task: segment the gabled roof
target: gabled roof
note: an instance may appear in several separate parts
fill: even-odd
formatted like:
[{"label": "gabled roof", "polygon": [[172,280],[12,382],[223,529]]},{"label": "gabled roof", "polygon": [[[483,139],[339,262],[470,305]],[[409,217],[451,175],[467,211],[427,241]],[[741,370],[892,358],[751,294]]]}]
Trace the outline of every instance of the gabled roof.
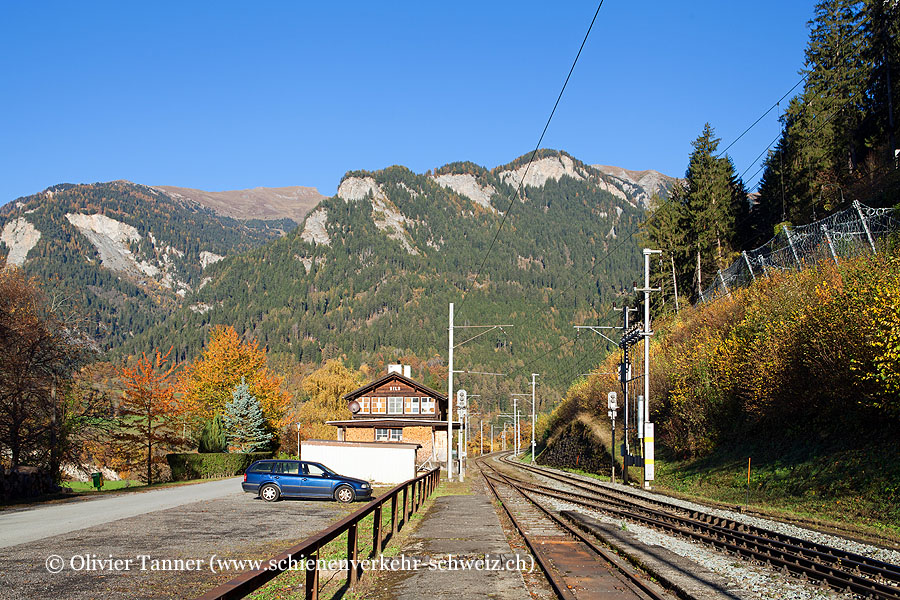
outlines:
[{"label": "gabled roof", "polygon": [[400,374],[392,372],[359,388],[344,395],[342,398],[349,401],[375,389],[392,379],[398,380],[421,392],[429,395],[440,401],[447,402],[448,397],[426,386]]}]

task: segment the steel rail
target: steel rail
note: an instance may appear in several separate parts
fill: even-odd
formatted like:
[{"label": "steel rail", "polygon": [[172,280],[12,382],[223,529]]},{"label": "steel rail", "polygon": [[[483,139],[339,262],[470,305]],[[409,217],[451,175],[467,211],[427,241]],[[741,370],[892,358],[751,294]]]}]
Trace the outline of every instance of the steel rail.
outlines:
[{"label": "steel rail", "polygon": [[[633,573],[633,569],[623,563],[621,558],[600,546],[581,532],[562,519],[558,517],[531,497],[502,473],[491,465],[485,463],[483,459],[479,459],[475,462],[481,466],[487,466],[498,475],[500,481],[518,492],[556,525],[586,545],[599,556],[617,568],[613,572],[620,580],[625,577],[623,583],[633,586],[653,600],[670,600],[671,596],[661,593],[643,581]],[[491,490],[526,542],[547,575],[549,580],[556,577],[551,576],[531,544],[530,540],[524,530],[512,514],[506,503],[502,501],[492,481],[496,476],[482,473]],[[570,597],[570,593],[566,587],[563,595],[558,590],[558,585],[566,585],[561,582],[550,581],[560,597]]]},{"label": "steel rail", "polygon": [[848,567],[900,584],[900,566],[852,552],[746,524],[723,517],[719,517],[693,509],[688,509],[659,500],[647,498],[643,496],[625,491],[611,490],[605,486],[581,480],[576,483],[570,479],[543,468],[519,464],[504,458],[505,462],[512,466],[537,472],[543,476],[560,481],[568,485],[621,502],[620,498],[632,498],[639,503],[654,504],[676,512],[686,514],[689,518],[704,522],[711,526],[730,530],[742,534],[747,534],[772,540],[778,543],[799,548],[820,557],[826,557],[829,562],[837,563],[843,567]]},{"label": "steel rail", "polygon": [[516,529],[522,537],[525,543],[540,566],[548,582],[558,597],[567,600],[576,600],[575,596],[569,591],[568,587],[561,579],[558,573],[550,564],[546,563],[541,555],[536,549],[530,538],[527,534],[524,527],[513,514],[506,503],[502,499],[493,482],[485,475],[485,480],[494,496]]},{"label": "steel rail", "polygon": [[[638,506],[622,508],[622,501],[609,502],[574,492],[565,492],[519,480],[515,480],[535,493],[602,511],[640,522],[648,526],[680,534],[749,558],[784,568],[796,574],[822,581],[836,589],[889,600],[900,600],[900,588],[882,583],[846,570],[845,565],[863,572],[859,565],[850,565],[848,561],[843,561],[826,552],[820,552],[795,546],[769,538],[710,524],[697,520]],[[880,573],[873,573],[878,577],[889,578]]]}]

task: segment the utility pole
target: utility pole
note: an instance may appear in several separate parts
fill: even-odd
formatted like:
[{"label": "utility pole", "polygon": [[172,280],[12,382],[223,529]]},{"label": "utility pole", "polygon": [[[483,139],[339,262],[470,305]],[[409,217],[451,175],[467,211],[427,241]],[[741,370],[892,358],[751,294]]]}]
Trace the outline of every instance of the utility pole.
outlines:
[{"label": "utility pole", "polygon": [[[518,411],[516,407],[515,400],[520,396],[526,397],[528,396],[532,396],[532,394],[520,393],[515,394],[511,394],[514,400],[514,411],[518,416]],[[517,440],[521,437],[521,421],[519,417],[516,418],[516,423]],[[521,443],[517,442],[517,447],[518,453],[522,451]]]},{"label": "utility pole", "polygon": [[494,425],[492,422],[490,426],[491,427],[490,440],[491,453],[495,452],[494,451]]},{"label": "utility pole", "polygon": [[483,455],[484,447],[483,435],[484,431],[483,424],[483,418],[481,418],[480,421],[480,439],[479,452],[479,456]]},{"label": "utility pole", "polygon": [[[447,449],[447,458],[448,480],[453,481],[452,449],[453,443],[453,404],[454,400],[453,385],[454,366],[454,349],[488,333],[495,329],[502,329],[506,327],[512,327],[512,325],[472,325],[454,326],[454,303],[449,303],[449,335],[448,358],[448,426]],[[454,328],[469,328],[485,330],[462,342],[454,344]],[[458,445],[458,460],[462,466],[462,455],[463,433],[460,431]],[[460,475],[461,482],[464,475],[461,468]]]},{"label": "utility pole", "polygon": [[516,410],[516,423],[517,421],[516,429],[516,437],[517,453],[517,457],[521,452],[521,419],[520,414],[518,410]]},{"label": "utility pole", "polygon": [[518,417],[517,400],[515,395],[513,396],[514,404],[513,410],[514,418],[514,423],[513,427],[514,431],[514,455],[518,456],[519,448],[518,421]]},{"label": "utility pole", "polygon": [[644,427],[644,448],[643,485],[645,489],[650,489],[650,482],[655,478],[654,447],[654,424],[650,422],[650,415],[649,348],[650,338],[653,334],[650,321],[650,293],[661,290],[650,287],[650,256],[662,251],[643,248],[644,262],[644,287],[635,291],[643,292],[644,323],[641,335],[644,345],[644,373],[643,377],[644,391],[644,413],[643,417]]},{"label": "utility pole", "polygon": [[454,358],[454,303],[449,303],[449,336],[448,359],[448,423],[447,446],[447,460],[448,480],[453,482],[452,440],[453,440],[453,405],[454,401],[453,388]]},{"label": "utility pole", "polygon": [[535,437],[535,422],[536,418],[535,389],[536,383],[535,378],[540,374],[532,373],[532,416],[531,439],[531,464],[535,463],[536,444]]}]

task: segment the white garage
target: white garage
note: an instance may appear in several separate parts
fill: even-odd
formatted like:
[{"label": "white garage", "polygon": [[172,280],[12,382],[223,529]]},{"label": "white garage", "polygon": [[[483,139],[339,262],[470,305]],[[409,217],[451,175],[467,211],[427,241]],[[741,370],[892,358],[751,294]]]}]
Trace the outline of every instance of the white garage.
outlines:
[{"label": "white garage", "polygon": [[309,440],[301,442],[301,460],[319,462],[342,475],[359,478],[378,484],[397,484],[416,477],[416,452],[420,445],[411,443],[357,442],[322,440]]}]

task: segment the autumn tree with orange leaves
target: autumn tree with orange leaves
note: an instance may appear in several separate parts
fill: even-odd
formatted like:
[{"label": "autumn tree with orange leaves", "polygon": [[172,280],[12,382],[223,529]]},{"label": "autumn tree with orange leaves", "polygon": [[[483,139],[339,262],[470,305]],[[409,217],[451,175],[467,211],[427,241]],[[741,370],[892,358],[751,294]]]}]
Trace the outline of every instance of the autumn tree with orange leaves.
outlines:
[{"label": "autumn tree with orange leaves", "polygon": [[235,387],[245,380],[251,395],[255,396],[261,404],[265,418],[275,426],[280,427],[290,402],[290,396],[282,390],[282,378],[273,373],[268,367],[266,353],[256,341],[242,341],[233,327],[218,326],[212,330],[210,341],[205,351],[181,373],[177,385],[182,410],[196,419],[198,425],[213,418],[218,413],[223,413],[226,403],[230,401]]},{"label": "autumn tree with orange leaves", "polygon": [[126,385],[122,400],[118,408],[118,427],[112,437],[131,465],[135,466],[141,462],[145,462],[146,472],[143,478],[149,486],[153,481],[154,474],[165,461],[165,450],[171,449],[179,444],[173,428],[173,420],[179,413],[179,408],[175,403],[170,378],[175,368],[175,364],[167,365],[171,349],[164,355],[157,351],[153,360],[147,358],[145,353],[133,367],[122,368],[121,373]]}]

